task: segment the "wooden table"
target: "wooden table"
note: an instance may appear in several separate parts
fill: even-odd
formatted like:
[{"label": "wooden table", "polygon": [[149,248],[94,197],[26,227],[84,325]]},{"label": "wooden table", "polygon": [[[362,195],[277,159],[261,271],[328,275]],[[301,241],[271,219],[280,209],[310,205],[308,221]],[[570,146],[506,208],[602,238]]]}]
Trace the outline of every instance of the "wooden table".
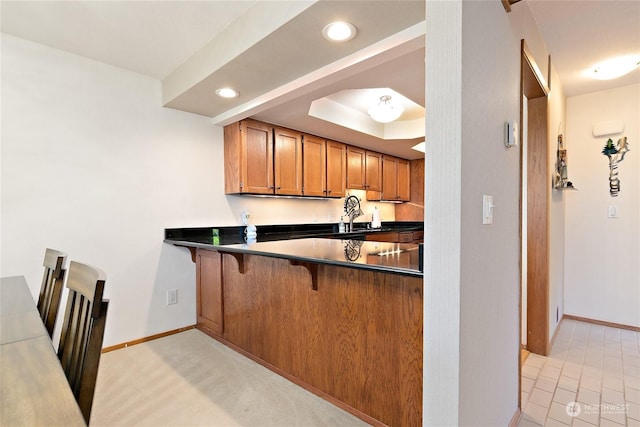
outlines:
[{"label": "wooden table", "polygon": [[0,278],[0,426],[29,426],[44,425],[87,426],[68,383],[24,277],[16,276]]}]

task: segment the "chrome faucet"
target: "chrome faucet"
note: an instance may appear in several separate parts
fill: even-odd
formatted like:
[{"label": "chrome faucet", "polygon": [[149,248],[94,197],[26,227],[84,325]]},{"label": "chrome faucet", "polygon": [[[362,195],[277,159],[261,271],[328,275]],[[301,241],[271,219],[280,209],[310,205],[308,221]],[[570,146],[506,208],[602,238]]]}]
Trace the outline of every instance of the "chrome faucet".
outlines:
[{"label": "chrome faucet", "polygon": [[360,201],[355,195],[350,195],[345,198],[344,207],[344,211],[349,218],[349,230],[347,231],[353,232],[353,219],[362,215],[363,215],[360,205]]}]

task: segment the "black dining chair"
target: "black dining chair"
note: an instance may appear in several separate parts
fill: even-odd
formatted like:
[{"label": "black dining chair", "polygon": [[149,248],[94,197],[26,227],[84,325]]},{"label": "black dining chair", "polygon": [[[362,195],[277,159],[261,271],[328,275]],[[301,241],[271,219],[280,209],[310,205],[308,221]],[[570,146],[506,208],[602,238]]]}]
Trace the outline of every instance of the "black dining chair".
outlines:
[{"label": "black dining chair", "polygon": [[102,298],[104,290],[106,275],[100,269],[71,260],[68,273],[67,286],[69,291],[58,351],[60,362],[86,422],[89,423],[102,346],[109,301]]},{"label": "black dining chair", "polygon": [[57,250],[46,248],[43,265],[44,267],[44,273],[38,299],[37,308],[50,337],[52,337],[62,294],[63,283],[65,274],[66,254]]}]

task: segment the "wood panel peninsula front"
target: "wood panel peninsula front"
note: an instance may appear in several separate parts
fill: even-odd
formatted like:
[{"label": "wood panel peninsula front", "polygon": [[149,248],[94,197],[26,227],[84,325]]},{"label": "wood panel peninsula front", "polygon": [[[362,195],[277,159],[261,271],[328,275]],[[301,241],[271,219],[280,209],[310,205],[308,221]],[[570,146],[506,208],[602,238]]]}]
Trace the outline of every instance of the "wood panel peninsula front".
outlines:
[{"label": "wood panel peninsula front", "polygon": [[206,236],[165,238],[165,242],[189,248],[196,265],[197,297],[197,328],[248,357],[373,425],[417,426],[422,424],[423,275],[420,269],[419,245],[358,240],[345,240],[326,238],[309,238],[260,242],[249,244],[221,244],[220,239]]}]

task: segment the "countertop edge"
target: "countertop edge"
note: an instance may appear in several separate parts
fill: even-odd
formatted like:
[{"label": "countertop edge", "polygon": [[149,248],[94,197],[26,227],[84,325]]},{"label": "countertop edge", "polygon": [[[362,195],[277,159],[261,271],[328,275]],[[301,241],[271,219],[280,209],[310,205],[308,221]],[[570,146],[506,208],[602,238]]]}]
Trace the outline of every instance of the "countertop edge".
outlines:
[{"label": "countertop edge", "polygon": [[[286,254],[254,250],[250,248],[240,248],[223,245],[219,245],[202,243],[185,240],[165,239],[162,242],[177,246],[217,251],[223,253],[239,253],[291,260],[305,262],[343,267],[348,268],[354,268],[384,273],[423,278],[423,272],[417,270],[367,264],[360,264],[350,263],[346,261],[331,260],[291,255]],[[320,237],[318,239],[325,239]]]},{"label": "countertop edge", "polygon": [[[403,221],[399,222],[383,222],[381,228],[372,229],[366,227],[366,223],[354,223],[355,229],[352,231],[340,233],[337,224],[329,223],[295,224],[265,225],[256,225],[257,241],[286,240],[304,238],[332,237],[337,238],[344,237],[363,238],[367,235],[374,235],[378,233],[395,232],[414,232],[423,231],[423,223]],[[220,241],[224,242],[233,240],[235,244],[243,241],[245,226],[217,226],[211,227],[164,228],[164,239],[188,239],[192,237],[211,236],[214,229],[220,237]]]}]

